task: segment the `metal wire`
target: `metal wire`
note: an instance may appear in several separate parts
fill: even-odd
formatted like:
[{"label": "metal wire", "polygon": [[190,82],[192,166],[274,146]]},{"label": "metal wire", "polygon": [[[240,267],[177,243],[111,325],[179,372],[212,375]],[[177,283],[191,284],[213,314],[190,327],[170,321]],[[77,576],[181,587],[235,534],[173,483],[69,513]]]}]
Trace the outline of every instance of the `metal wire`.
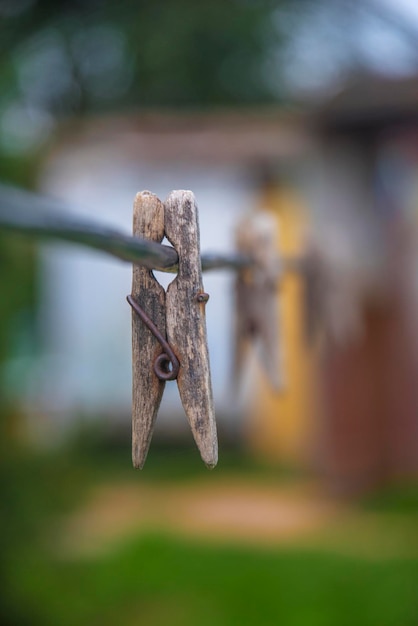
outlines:
[{"label": "metal wire", "polygon": [[129,304],[154,336],[159,342],[163,350],[163,353],[159,354],[155,360],[154,365],[154,372],[159,379],[164,381],[173,380],[177,378],[180,366],[180,363],[170,345],[166,339],[151,319],[131,295],[127,295],[127,300]]},{"label": "metal wire", "polygon": [[[66,204],[11,187],[0,185],[0,230],[6,231],[44,240],[58,240],[82,245],[101,251],[128,262],[165,272],[177,272],[178,255],[172,247],[134,237],[97,223],[73,217],[65,213]],[[207,254],[201,256],[202,270],[217,269],[238,269],[251,263],[249,259],[237,254]]]}]

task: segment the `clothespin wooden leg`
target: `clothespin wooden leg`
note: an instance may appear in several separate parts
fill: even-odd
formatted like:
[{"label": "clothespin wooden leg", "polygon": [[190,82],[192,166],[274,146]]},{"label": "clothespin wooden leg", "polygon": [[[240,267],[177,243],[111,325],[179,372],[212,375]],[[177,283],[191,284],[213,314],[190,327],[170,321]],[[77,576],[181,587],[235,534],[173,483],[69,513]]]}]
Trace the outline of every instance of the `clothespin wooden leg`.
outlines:
[{"label": "clothespin wooden leg", "polygon": [[205,306],[209,296],[203,290],[201,266],[197,206],[193,193],[189,191],[175,191],[170,194],[165,203],[165,232],[166,236],[178,253],[179,259],[178,275],[168,287],[166,295],[166,320],[167,338],[180,362],[180,368],[177,379],[180,396],[195,440],[203,460],[208,467],[215,467],[218,458],[216,426],[214,412],[206,331],[205,314]]},{"label": "clothespin wooden leg", "polygon": [[[132,455],[134,468],[143,468],[149,447],[156,417],[166,382],[155,375],[152,365],[158,355],[162,352],[160,343],[134,311],[132,311],[133,392],[132,405]],[[135,265],[133,269],[132,298],[146,313],[152,320],[164,337],[166,332],[165,297],[164,288],[157,282],[151,271],[144,267]],[[133,228],[133,235],[160,243],[164,236],[164,205],[154,194],[145,191],[137,194],[134,203]]]}]

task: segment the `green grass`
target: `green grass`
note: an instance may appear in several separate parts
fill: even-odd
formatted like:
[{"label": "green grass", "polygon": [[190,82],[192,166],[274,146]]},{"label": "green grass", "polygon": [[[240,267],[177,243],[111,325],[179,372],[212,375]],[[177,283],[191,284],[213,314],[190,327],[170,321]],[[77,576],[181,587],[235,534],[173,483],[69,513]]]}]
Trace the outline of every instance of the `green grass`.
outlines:
[{"label": "green grass", "polygon": [[[4,453],[0,461],[2,485],[1,529],[2,578],[0,586],[0,623],[5,626],[163,626],[263,625],[308,626],[415,626],[418,622],[418,562],[410,557],[364,558],[317,549],[263,548],[234,547],[187,540],[168,534],[139,534],[98,557],[71,559],[60,556],[52,549],[51,535],[56,519],[77,507],[96,485],[115,479],[150,481],[220,480],[230,472],[245,475],[250,481],[280,480],[279,474],[253,465],[235,453],[226,454],[225,467],[218,470],[219,475],[203,468],[194,450],[163,452],[156,448],[151,451],[147,471],[139,473],[131,469],[128,449],[122,451],[115,450],[77,451],[68,449],[50,455],[38,455],[11,449]],[[390,513],[397,507],[391,502]]]},{"label": "green grass", "polygon": [[197,624],[204,626],[278,624],[324,626],[416,626],[418,610],[416,588],[418,564],[408,560],[372,562],[317,553],[283,550],[255,550],[209,546],[190,543],[166,536],[144,536],[133,541],[111,556],[87,562],[68,563],[39,559],[36,553],[15,562],[10,574],[8,597],[20,613],[21,623],[68,626],[105,626],[138,624],[184,626]]},{"label": "green grass", "polygon": [[398,484],[386,489],[383,489],[368,497],[361,503],[364,509],[374,511],[385,513],[389,513],[393,512],[398,513],[414,514],[418,513],[418,483],[407,482]]}]

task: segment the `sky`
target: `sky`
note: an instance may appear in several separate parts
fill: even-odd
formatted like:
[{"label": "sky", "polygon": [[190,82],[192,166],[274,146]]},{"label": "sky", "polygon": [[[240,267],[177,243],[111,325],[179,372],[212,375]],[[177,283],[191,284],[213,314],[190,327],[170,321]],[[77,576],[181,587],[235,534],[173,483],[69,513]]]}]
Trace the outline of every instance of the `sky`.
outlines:
[{"label": "sky", "polygon": [[[291,16],[285,21],[281,12],[277,14],[277,29],[289,30],[294,33],[286,53],[286,61],[281,75],[276,77],[278,92],[282,87],[282,81],[286,84],[291,92],[302,93],[315,91],[332,90],[345,82],[348,73],[352,70],[354,57],[360,67],[368,71],[396,77],[409,75],[418,73],[418,0],[369,0],[365,2],[352,2],[341,0],[334,3],[313,4],[305,12],[305,19],[300,20],[300,13],[293,22]],[[404,25],[407,32],[406,36],[399,25]]]},{"label": "sky", "polygon": [[418,32],[418,2],[415,0],[377,0],[383,6],[387,6],[405,16],[405,17],[414,21],[417,27]]}]

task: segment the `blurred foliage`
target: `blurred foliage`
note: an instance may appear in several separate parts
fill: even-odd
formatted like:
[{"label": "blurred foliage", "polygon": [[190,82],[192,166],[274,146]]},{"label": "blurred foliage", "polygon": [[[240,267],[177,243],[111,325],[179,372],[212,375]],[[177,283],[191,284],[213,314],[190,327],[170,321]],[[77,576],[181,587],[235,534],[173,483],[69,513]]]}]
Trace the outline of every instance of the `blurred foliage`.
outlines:
[{"label": "blurred foliage", "polygon": [[[11,389],[12,385],[3,371],[4,363],[12,356],[16,359],[20,358],[22,363],[36,351],[36,298],[36,249],[34,245],[2,232],[0,236],[0,283],[5,297],[0,298],[0,399],[0,420],[2,424],[6,417],[6,402],[7,398],[19,393],[19,389]],[[24,383],[24,373],[21,369],[20,374],[22,386]]]},{"label": "blurred foliage", "polygon": [[[292,87],[337,85],[342,76],[351,71],[384,70],[394,56],[399,58],[392,67],[412,71],[418,67],[416,49],[418,30],[385,3],[368,0],[360,4],[349,0],[217,0],[201,4],[192,0],[153,0],[10,0],[0,0],[0,142],[6,151],[21,153],[40,146],[62,117],[109,110],[118,111],[154,106],[178,106],[248,105],[283,102],[291,99]],[[396,54],[384,58],[384,45],[376,51],[373,42],[386,39],[394,44]]]},{"label": "blurred foliage", "polygon": [[[1,433],[9,410],[7,403],[8,398],[13,394],[3,368],[5,363],[10,357],[25,358],[32,355],[36,348],[37,337],[36,320],[37,288],[37,248],[35,243],[10,234],[6,232],[0,234],[0,281],[3,297],[0,298],[0,431]],[[7,182],[20,187],[30,188],[34,186],[36,171],[36,158],[32,155],[19,156],[11,155],[7,156],[0,154],[0,169],[2,182]]]},{"label": "blurred foliage", "polygon": [[283,35],[278,32],[272,19],[272,10],[286,5],[286,0],[277,1],[215,0],[209,3],[197,3],[190,0],[140,2],[105,0],[60,1],[42,0],[1,0],[0,7],[3,18],[0,41],[0,84],[4,98],[17,99],[33,108],[39,115],[76,113],[118,106],[197,104],[263,102],[276,100],[278,96],[271,91],[264,65],[272,47],[277,48]]}]

